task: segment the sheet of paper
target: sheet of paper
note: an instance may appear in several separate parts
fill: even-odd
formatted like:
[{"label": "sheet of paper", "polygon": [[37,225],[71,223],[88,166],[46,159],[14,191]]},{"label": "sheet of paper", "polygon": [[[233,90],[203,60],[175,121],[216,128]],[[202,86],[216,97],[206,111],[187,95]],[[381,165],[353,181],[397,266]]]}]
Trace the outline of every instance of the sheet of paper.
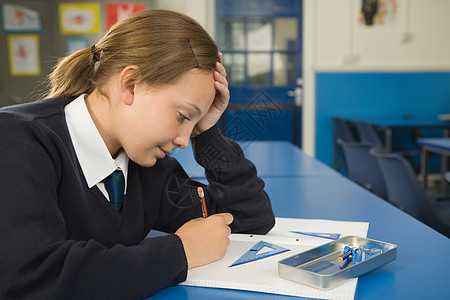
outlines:
[{"label": "sheet of paper", "polygon": [[[190,270],[186,281],[180,284],[196,286],[245,290],[277,294],[324,299],[354,299],[357,282],[357,277],[333,289],[325,291],[303,285],[283,279],[278,276],[278,261],[301,252],[321,245],[330,242],[330,239],[321,238],[293,233],[291,231],[326,233],[339,233],[342,237],[352,235],[366,237],[369,224],[362,222],[348,222],[323,220],[277,218],[275,227],[266,235],[231,234],[230,238],[231,242],[224,258],[211,264]],[[290,249],[290,251],[236,266],[228,267],[245,253],[260,240]]]}]

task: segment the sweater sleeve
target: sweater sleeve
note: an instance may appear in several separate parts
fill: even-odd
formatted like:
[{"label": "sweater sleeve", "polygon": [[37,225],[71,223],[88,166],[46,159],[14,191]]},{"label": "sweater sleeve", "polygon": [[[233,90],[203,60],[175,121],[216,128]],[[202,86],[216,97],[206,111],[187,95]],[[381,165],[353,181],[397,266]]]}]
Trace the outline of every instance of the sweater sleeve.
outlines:
[{"label": "sweater sleeve", "polygon": [[181,240],[175,235],[146,239],[140,244],[133,246],[115,245],[107,246],[95,239],[81,240],[68,239],[66,224],[59,207],[63,199],[58,197],[61,169],[60,150],[54,147],[55,142],[49,140],[59,138],[43,133],[35,126],[27,126],[20,122],[6,122],[3,115],[0,124],[0,168],[3,174],[0,183],[0,299],[139,299],[150,295],[165,287],[176,284],[185,279],[187,272],[187,264]]},{"label": "sweater sleeve", "polygon": [[197,192],[197,186],[204,186],[206,202],[209,214],[224,212],[233,214],[234,220],[230,226],[233,232],[265,234],[274,226],[275,220],[270,201],[264,190],[264,182],[257,175],[256,167],[244,157],[243,152],[237,143],[223,136],[216,125],[196,137],[192,138],[192,142],[195,158],[199,164],[205,168],[208,185],[193,181],[186,174],[180,165],[173,158],[166,175],[171,178],[166,178],[167,200],[162,203],[169,203],[162,211],[163,218],[157,226],[162,230],[173,232],[185,222],[193,218],[201,216],[201,204]]},{"label": "sweater sleeve", "polygon": [[231,228],[233,232],[241,232],[259,234],[266,234],[276,224],[269,197],[264,190],[264,181],[257,176],[257,171],[253,163],[244,157],[243,151],[237,143],[223,136],[217,126],[215,126],[197,137],[193,138],[193,142],[194,155],[197,162],[205,168],[206,176],[209,183],[206,189],[206,196],[209,210],[217,212],[228,212],[232,214],[234,218]]}]

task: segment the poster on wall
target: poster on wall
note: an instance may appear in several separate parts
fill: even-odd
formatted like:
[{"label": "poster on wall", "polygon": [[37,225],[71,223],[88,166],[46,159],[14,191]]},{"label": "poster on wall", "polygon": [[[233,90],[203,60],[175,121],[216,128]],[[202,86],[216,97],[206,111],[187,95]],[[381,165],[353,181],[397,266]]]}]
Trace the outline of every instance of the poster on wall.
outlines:
[{"label": "poster on wall", "polygon": [[383,25],[393,22],[397,19],[398,0],[361,0],[361,9],[359,17],[359,23],[366,26]]},{"label": "poster on wall", "polygon": [[74,38],[72,39],[67,39],[67,54],[70,54],[82,49],[87,48],[89,45],[87,39],[81,38]]},{"label": "poster on wall", "polygon": [[2,12],[3,28],[4,32],[10,33],[19,32],[42,32],[42,27],[41,16],[39,12],[35,11],[19,5],[8,3],[3,3],[2,8]]},{"label": "poster on wall", "polygon": [[74,34],[99,33],[99,14],[100,8],[98,3],[59,3],[59,8],[60,30],[62,34]]},{"label": "poster on wall", "polygon": [[11,35],[8,35],[8,50],[9,58],[10,74],[13,76],[38,76],[41,74],[41,70],[39,56],[39,36],[36,34],[15,34]]},{"label": "poster on wall", "polygon": [[126,17],[135,13],[145,10],[146,8],[145,4],[118,3],[106,3],[106,30],[107,30],[116,23]]}]

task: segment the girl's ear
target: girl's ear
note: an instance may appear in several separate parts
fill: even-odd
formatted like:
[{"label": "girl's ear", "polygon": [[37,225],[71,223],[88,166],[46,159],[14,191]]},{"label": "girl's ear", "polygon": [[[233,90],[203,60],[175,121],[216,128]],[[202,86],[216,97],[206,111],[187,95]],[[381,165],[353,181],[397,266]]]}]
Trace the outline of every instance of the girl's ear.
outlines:
[{"label": "girl's ear", "polygon": [[137,72],[139,68],[135,65],[131,65],[124,68],[121,72],[119,78],[119,85],[118,89],[123,103],[126,105],[131,105],[133,101],[134,97],[135,87],[136,80],[132,78],[132,74],[133,75]]}]

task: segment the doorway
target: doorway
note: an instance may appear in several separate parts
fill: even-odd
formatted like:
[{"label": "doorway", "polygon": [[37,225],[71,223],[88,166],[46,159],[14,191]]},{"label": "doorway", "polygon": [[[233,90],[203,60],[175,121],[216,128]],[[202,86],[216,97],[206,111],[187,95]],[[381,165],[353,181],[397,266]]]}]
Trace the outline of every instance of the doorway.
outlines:
[{"label": "doorway", "polygon": [[302,68],[302,0],[216,0],[216,34],[219,48],[224,54],[223,62],[228,74],[229,87],[231,95],[229,106],[221,121],[223,131],[232,139],[249,141],[254,140],[288,140],[300,146],[301,134]]}]

